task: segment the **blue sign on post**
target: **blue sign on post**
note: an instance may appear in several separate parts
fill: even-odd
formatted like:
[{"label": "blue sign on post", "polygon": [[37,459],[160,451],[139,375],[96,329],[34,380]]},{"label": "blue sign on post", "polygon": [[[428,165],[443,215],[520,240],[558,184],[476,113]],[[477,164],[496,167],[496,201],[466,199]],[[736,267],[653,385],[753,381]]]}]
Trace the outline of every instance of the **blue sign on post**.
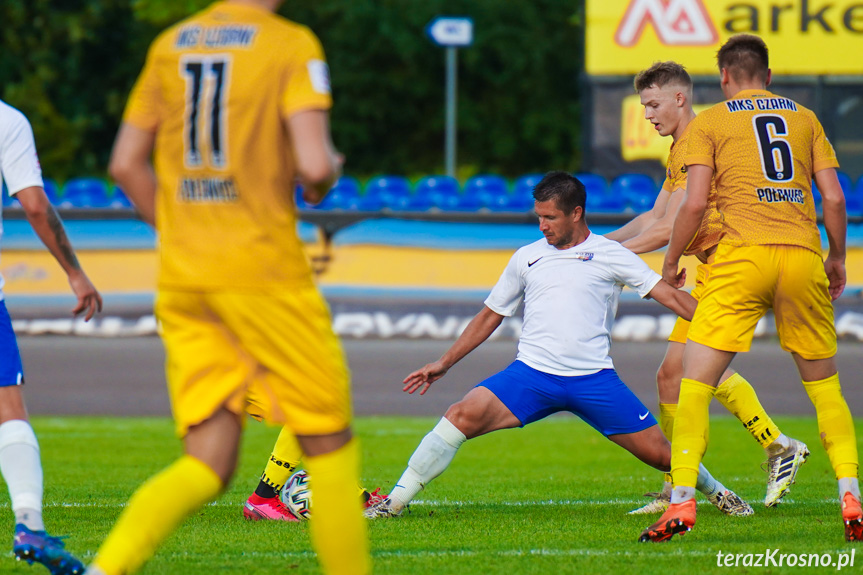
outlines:
[{"label": "blue sign on post", "polygon": [[445,47],[465,47],[471,45],[473,40],[473,19],[464,17],[438,17],[429,23],[426,29],[428,35],[437,45]]},{"label": "blue sign on post", "polygon": [[446,48],[446,79],[445,94],[446,106],[445,135],[445,156],[446,172],[448,176],[455,177],[456,173],[456,68],[457,52],[458,48],[470,46],[473,40],[473,19],[465,17],[450,17],[442,16],[434,19],[427,25],[426,32],[433,42],[439,46]]}]

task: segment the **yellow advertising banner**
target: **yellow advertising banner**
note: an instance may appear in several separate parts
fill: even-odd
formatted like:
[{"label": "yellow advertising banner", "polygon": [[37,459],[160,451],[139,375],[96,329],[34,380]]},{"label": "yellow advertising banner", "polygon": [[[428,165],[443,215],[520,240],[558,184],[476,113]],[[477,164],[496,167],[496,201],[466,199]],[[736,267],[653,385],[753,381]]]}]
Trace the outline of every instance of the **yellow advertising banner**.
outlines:
[{"label": "yellow advertising banner", "polygon": [[[621,107],[621,153],[624,160],[629,162],[639,160],[656,160],[665,164],[672,141],[672,137],[662,137],[655,129],[652,123],[644,118],[644,107],[640,104],[640,95],[634,94],[624,98]],[[712,106],[708,105],[693,105],[693,109],[697,113]]]},{"label": "yellow advertising banner", "polygon": [[660,60],[675,60],[687,67],[690,74],[717,74],[715,53],[727,38],[738,33],[752,33],[760,36],[768,43],[772,72],[783,75],[818,75],[825,74],[858,75],[863,72],[863,0],[587,0],[586,41],[586,72],[592,75],[631,75]]}]

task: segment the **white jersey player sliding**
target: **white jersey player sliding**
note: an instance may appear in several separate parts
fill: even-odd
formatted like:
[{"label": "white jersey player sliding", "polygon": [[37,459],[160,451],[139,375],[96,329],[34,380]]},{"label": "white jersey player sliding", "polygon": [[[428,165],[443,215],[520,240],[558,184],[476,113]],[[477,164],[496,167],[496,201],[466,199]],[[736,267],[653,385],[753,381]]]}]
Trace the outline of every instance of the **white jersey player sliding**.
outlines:
[{"label": "white jersey player sliding", "polygon": [[[585,219],[585,187],[568,172],[550,172],[536,186],[533,193],[540,229],[546,238],[518,249],[480,311],[449,350],[439,359],[406,376],[403,391],[425,393],[433,383],[492,334],[505,317],[513,315],[523,299],[524,323],[516,360],[503,371],[476,385],[462,400],[452,405],[410,458],[408,466],[388,497],[364,512],[370,518],[398,516],[418,492],[447,468],[464,441],[500,429],[521,427],[560,411],[571,411],[598,431],[649,465],[666,472],[670,466],[670,445],[649,411],[618,377],[609,354],[612,327],[620,293],[625,284],[642,296],[655,299],[685,319],[692,316],[697,301],[663,281],[640,258],[616,242],[590,232]],[[715,479],[701,465],[697,488],[725,514],[750,515],[753,509]]]}]

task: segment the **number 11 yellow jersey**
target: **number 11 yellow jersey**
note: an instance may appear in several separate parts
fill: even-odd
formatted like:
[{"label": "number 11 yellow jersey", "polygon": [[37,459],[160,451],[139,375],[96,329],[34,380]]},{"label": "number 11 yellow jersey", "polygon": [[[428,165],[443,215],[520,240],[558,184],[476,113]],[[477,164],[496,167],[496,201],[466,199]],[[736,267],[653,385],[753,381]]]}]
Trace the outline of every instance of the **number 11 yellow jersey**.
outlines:
[{"label": "number 11 yellow jersey", "polygon": [[744,90],[733,98],[703,111],[691,122],[688,147],[685,161],[687,165],[706,165],[713,168],[718,208],[724,218],[721,243],[738,246],[779,244],[804,247],[821,254],[821,244],[812,192],[812,179],[815,172],[828,168],[839,167],[835,153],[814,113],[789,99],[777,96],[765,90]]},{"label": "number 11 yellow jersey", "polygon": [[130,96],[124,118],[128,124],[156,133],[154,164],[157,176],[156,221],[160,246],[159,287],[205,289],[259,289],[308,284],[312,277],[296,232],[296,219],[293,193],[296,175],[291,140],[283,121],[301,110],[329,110],[331,101],[327,69],[320,43],[308,29],[256,7],[219,2],[165,31],[153,42],[144,68]]}]

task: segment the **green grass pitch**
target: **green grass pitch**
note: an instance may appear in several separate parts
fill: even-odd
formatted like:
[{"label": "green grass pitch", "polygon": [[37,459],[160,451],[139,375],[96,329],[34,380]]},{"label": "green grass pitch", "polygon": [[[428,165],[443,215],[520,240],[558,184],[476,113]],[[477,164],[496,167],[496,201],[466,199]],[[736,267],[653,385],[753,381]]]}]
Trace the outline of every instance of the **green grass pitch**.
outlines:
[{"label": "green grass pitch", "polygon": [[[502,431],[465,443],[449,470],[422,492],[404,517],[377,521],[369,526],[376,574],[500,574],[729,572],[729,568],[717,566],[717,552],[755,554],[778,548],[780,554],[829,554],[834,559],[856,548],[844,542],[835,482],[813,418],[777,418],[783,431],[806,442],[813,453],[784,505],[766,510],[761,503],[766,475],[760,468],[764,454],[735,419],[712,418],[711,443],[705,462],[714,475],[752,504],[756,515],[746,518],[726,518],[700,497],[698,523],[692,533],[664,544],[639,544],[636,537],[655,517],[629,516],[625,512],[648,501],[640,496],[661,486],[661,474],[644,465],[572,416],[557,416],[520,430]],[[172,461],[181,451],[168,419],[63,417],[34,419],[45,467],[45,518],[50,532],[70,535],[66,546],[88,561],[93,555],[131,493],[142,481]],[[279,430],[249,422],[239,470],[230,489],[214,503],[191,517],[165,544],[143,570],[143,574],[319,573],[310,545],[307,524],[248,523],[242,519],[241,504],[254,487]],[[355,427],[363,445],[364,485],[390,490],[422,436],[436,423],[433,418],[359,417]],[[47,572],[41,567],[15,563],[10,548],[0,558],[0,573],[25,574]],[[798,572],[799,567],[746,568],[761,573]],[[11,514],[5,493],[0,500],[11,542]],[[806,572],[836,571],[832,568],[807,568]],[[863,551],[852,569],[863,565]]]}]

